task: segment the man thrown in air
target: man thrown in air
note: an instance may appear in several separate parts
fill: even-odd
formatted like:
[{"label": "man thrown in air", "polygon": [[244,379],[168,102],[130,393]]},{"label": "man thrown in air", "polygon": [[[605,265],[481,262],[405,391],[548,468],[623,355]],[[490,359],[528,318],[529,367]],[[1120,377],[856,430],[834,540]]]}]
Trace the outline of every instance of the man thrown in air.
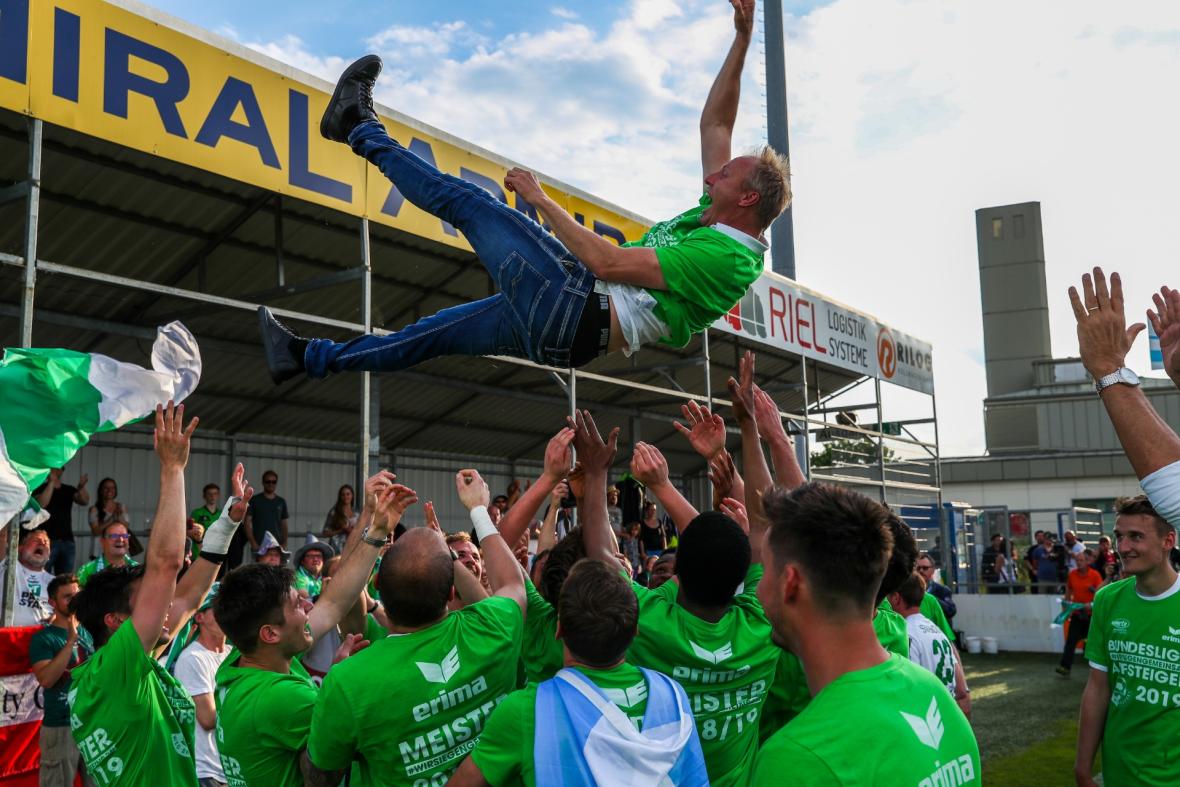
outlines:
[{"label": "man thrown in air", "polygon": [[295,337],[265,307],[259,307],[259,320],[270,373],[277,384],[304,372],[312,379],[343,371],[395,371],[444,355],[509,355],[559,367],[581,366],[606,353],[622,350],[628,355],[653,341],[679,348],[729,310],[762,273],[765,231],[791,200],[787,160],[768,146],[755,155],[731,157],[731,138],[740,96],[740,78],[754,22],[754,0],[732,0],[736,36],[706,101],[700,120],[704,191],[697,206],[650,229],[640,241],[620,247],[584,227],[545,194],[533,173],[513,167],[504,179],[505,187],[537,210],[554,234],[476,185],[441,172],[389,137],[373,111],[372,90],[382,65],[376,54],[363,57],[345,69],[320,123],[323,137],[346,144],[379,168],[411,203],[458,228],[464,235],[501,291],[491,297],[445,309],[387,336],[363,335],[346,342]]}]

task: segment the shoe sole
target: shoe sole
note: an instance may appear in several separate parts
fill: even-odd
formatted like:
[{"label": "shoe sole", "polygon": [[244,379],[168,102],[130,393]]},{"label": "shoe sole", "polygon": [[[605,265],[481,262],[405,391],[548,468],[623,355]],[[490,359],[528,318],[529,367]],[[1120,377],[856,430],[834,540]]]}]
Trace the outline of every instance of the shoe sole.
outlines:
[{"label": "shoe sole", "polygon": [[375,61],[380,65],[381,61],[380,56],[371,54],[360,58],[347,67],[338,80],[333,93],[321,118],[320,129],[321,136],[331,141],[344,142],[344,140],[338,140],[328,134],[329,119],[334,115],[334,110],[340,98],[340,94],[344,85],[353,74]]},{"label": "shoe sole", "polygon": [[278,360],[273,347],[269,339],[269,327],[272,322],[277,322],[268,308],[264,306],[259,306],[257,312],[259,329],[268,370],[274,384],[279,385],[294,376],[293,374],[278,374],[275,370]]}]

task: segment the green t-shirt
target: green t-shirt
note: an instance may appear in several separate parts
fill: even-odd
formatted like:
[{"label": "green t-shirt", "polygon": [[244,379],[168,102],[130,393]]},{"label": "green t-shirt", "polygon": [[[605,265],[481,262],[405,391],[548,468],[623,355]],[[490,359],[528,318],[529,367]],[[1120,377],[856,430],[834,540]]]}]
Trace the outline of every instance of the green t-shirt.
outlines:
[{"label": "green t-shirt", "polygon": [[[782,651],[769,695],[762,712],[760,727],[760,740],[764,743],[779,730],[799,714],[811,700],[810,693],[801,663],[795,655],[787,651]],[[874,629],[882,646],[889,652],[909,659],[909,640],[904,618],[887,606],[887,602],[882,602],[874,619]]]},{"label": "green t-shirt", "polygon": [[[190,515],[194,522],[206,529],[220,517],[220,510],[212,511],[203,505],[198,508],[193,510]],[[194,560],[199,556],[201,543],[191,543],[192,553],[192,557]],[[192,541],[186,538],[186,544]]]},{"label": "green t-shirt", "polygon": [[842,675],[819,692],[800,715],[767,742],[759,754],[751,785],[780,785],[786,783],[805,785],[980,785],[979,749],[970,725],[947,690],[930,672],[902,657],[894,655],[880,665]]},{"label": "green t-shirt", "polygon": [[540,594],[531,581],[526,578],[526,589],[528,605],[525,621],[525,634],[522,646],[522,657],[525,669],[527,683],[534,684],[551,678],[563,667],[564,651],[562,643],[556,638],[557,624],[557,610]]},{"label": "green t-shirt", "polygon": [[1138,594],[1135,577],[1131,577],[1101,588],[1094,599],[1085,655],[1092,667],[1107,672],[1111,693],[1103,735],[1102,766],[1105,784],[1114,787],[1133,784],[1157,787],[1180,785],[1180,757],[1177,753],[1177,743],[1180,739],[1180,577],[1167,592],[1151,598]]},{"label": "green t-shirt", "polygon": [[[104,556],[100,555],[97,558],[83,565],[76,573],[79,587],[83,587],[94,574],[107,568],[108,566]],[[128,555],[125,559],[127,566],[136,566],[140,564]]]},{"label": "green t-shirt", "polygon": [[[505,785],[535,787],[535,718],[537,685],[530,685],[509,695],[490,717],[476,747],[471,756],[487,781],[497,787]],[[642,673],[632,665],[625,663],[616,667],[604,670],[574,667],[605,692],[608,698],[632,720],[641,731],[647,701],[647,685]]]},{"label": "green t-shirt", "polygon": [[711,205],[711,198],[705,193],[697,206],[669,220],[655,224],[637,241],[623,245],[655,248],[667,290],[647,290],[657,302],[654,314],[668,326],[671,336],[661,337],[660,342],[676,347],[686,346],[692,335],[704,330],[733,307],[763,272],[763,253],[751,249],[739,241],[710,226],[700,226],[701,213]]},{"label": "green t-shirt", "polygon": [[895,612],[886,599],[879,604],[877,613],[873,619],[873,626],[880,643],[887,651],[909,659],[909,638],[904,617]]},{"label": "green t-shirt", "polygon": [[493,596],[451,613],[434,626],[409,634],[389,636],[333,667],[324,680],[313,716],[308,748],[310,761],[323,770],[340,770],[357,762],[352,771],[354,787],[380,784],[439,785],[475,747],[488,716],[515,689],[524,621],[520,609],[512,599]]},{"label": "green t-shirt", "polygon": [[925,593],[922,599],[919,610],[921,614],[937,626],[952,644],[956,641],[954,632],[946,617],[941,605],[936,597],[929,593]]},{"label": "green t-shirt", "polygon": [[74,669],[68,695],[73,735],[89,772],[99,785],[157,785],[197,787],[194,748],[195,706],[189,694],[173,676],[145,651],[132,622],[128,618],[92,657]]},{"label": "green t-shirt", "polygon": [[[70,714],[67,697],[71,679],[71,671],[94,653],[93,641],[87,630],[79,626],[77,632],[78,636],[67,664],[67,668],[54,686],[44,690],[44,716],[42,724],[47,727],[66,727],[70,722]],[[53,660],[66,644],[68,637],[68,630],[57,626],[46,625],[35,633],[29,643],[29,663],[35,664],[41,661]]]},{"label": "green t-shirt", "polygon": [[323,578],[314,576],[309,573],[301,567],[296,569],[294,583],[296,590],[303,590],[307,591],[309,597],[314,598],[320,595],[322,590]]},{"label": "green t-shirt", "polygon": [[626,658],[632,663],[668,674],[685,688],[695,719],[711,783],[717,787],[746,784],[758,745],[759,715],[773,679],[780,650],[772,643],[770,625],[754,593],[762,574],[762,565],[752,565],[746,577],[743,592],[734,597],[732,607],[714,624],[694,616],[676,602],[679,584],[669,581],[654,591],[634,584],[639,602],[639,629]]},{"label": "green t-shirt", "polygon": [[301,661],[292,660],[289,674],[239,666],[240,654],[235,648],[218,669],[215,697],[218,712],[216,731],[219,754],[228,787],[302,787],[303,779],[299,766],[299,753],[306,748],[317,691]]}]

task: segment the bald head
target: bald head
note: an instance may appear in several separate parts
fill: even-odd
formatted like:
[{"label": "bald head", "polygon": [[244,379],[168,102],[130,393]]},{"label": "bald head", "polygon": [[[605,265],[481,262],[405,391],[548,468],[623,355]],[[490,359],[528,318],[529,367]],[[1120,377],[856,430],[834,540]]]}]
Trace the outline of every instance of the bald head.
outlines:
[{"label": "bald head", "polygon": [[448,547],[440,534],[428,528],[415,528],[406,532],[391,546],[383,558],[377,579],[377,587],[388,615],[393,623],[409,627],[424,626],[443,618],[451,595],[454,578],[454,570]]}]

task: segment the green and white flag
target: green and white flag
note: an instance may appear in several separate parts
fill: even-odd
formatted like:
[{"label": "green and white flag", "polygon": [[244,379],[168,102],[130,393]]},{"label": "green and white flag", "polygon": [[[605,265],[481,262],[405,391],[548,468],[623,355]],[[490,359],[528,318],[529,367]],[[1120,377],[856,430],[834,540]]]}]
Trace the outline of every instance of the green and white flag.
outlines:
[{"label": "green and white flag", "polygon": [[6,348],[0,364],[0,530],[29,504],[31,492],[46,479],[49,469],[64,466],[94,433],[114,430],[151,414],[158,403],[181,402],[196,389],[201,373],[201,359],[196,339],[182,323],[175,321],[159,329],[152,350],[152,370],[103,356],[64,349]]}]

